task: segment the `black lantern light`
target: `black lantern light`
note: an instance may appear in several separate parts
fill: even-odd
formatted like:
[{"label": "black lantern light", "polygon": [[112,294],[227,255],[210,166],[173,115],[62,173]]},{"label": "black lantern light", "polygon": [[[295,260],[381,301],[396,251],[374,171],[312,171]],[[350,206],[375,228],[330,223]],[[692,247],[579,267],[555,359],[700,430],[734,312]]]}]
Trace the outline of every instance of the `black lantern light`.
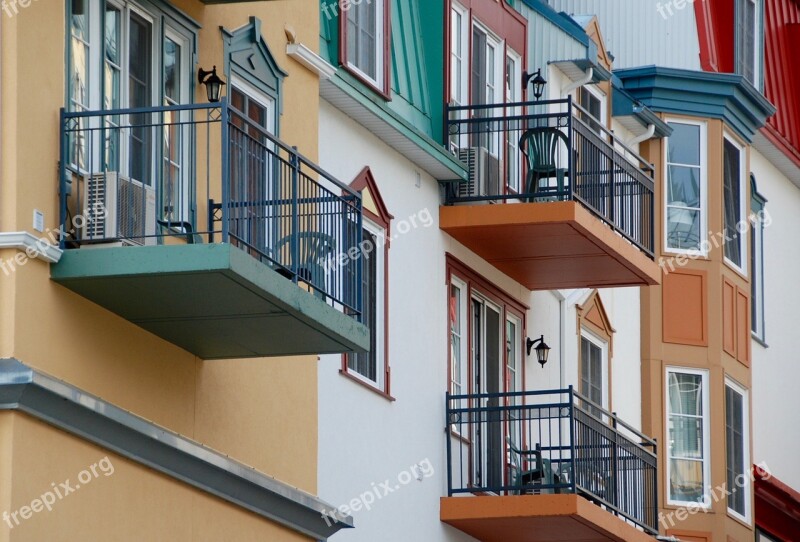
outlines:
[{"label": "black lantern light", "polygon": [[537,360],[543,368],[546,363],[548,359],[550,347],[544,342],[543,335],[538,339],[532,340],[528,337],[526,342],[527,348],[527,353],[530,357],[532,347],[538,343],[535,349],[536,351]]},{"label": "black lantern light", "polygon": [[548,83],[541,74],[541,69],[537,69],[537,71],[530,74],[526,72],[523,75],[523,91],[527,88],[532,79],[533,86],[533,92],[536,99],[538,100],[542,97],[544,90],[544,86]]},{"label": "black lantern light", "polygon": [[210,72],[200,68],[198,71],[198,83],[207,85],[206,86],[208,101],[212,103],[216,103],[220,100],[221,88],[226,84],[217,74],[215,65]]}]

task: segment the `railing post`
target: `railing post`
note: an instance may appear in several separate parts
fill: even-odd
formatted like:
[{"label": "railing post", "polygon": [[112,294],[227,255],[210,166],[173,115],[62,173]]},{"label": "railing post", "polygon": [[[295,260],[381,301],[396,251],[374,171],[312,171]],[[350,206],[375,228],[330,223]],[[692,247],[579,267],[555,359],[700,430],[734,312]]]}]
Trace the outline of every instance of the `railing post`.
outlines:
[{"label": "railing post", "polygon": [[611,166],[609,185],[609,222],[615,231],[619,229],[616,220],[616,189],[617,153],[614,148],[612,141],[610,144]]},{"label": "railing post", "polygon": [[358,198],[357,230],[355,233],[355,246],[359,248],[358,255],[359,255],[356,267],[356,283],[355,287],[356,297],[355,302],[358,315],[358,321],[363,323],[363,290],[362,286],[363,274],[363,270],[361,246],[363,233],[363,219],[362,200]]},{"label": "railing post", "polygon": [[612,494],[612,505],[620,512],[619,491],[617,485],[619,474],[619,459],[618,448],[619,444],[617,422],[617,413],[612,411],[612,418],[611,416],[613,441],[611,449],[611,460],[612,474],[611,478]]},{"label": "railing post", "polygon": [[[568,198],[569,202],[573,200],[573,187],[576,181],[575,176],[573,155],[574,155],[573,113],[572,98],[570,94],[567,98],[568,115],[567,116],[567,131],[568,147],[567,152],[568,170],[568,180],[567,184]],[[570,398],[572,398],[571,393],[570,394]]]},{"label": "railing post", "polygon": [[575,438],[574,396],[573,386],[569,385],[568,389],[569,399],[569,425],[570,447],[570,455],[572,463],[571,489],[571,494],[576,494],[577,463],[576,459]]},{"label": "railing post", "polygon": [[59,143],[59,163],[58,167],[59,183],[59,193],[60,197],[59,208],[59,247],[63,250],[65,247],[65,234],[64,227],[66,222],[67,210],[67,201],[66,160],[67,160],[66,153],[67,148],[66,137],[66,112],[64,108],[60,108]]},{"label": "railing post", "polygon": [[[299,192],[299,177],[300,163],[298,155],[298,150],[296,146],[292,146],[290,158],[290,163],[292,170],[291,186],[292,194],[292,205],[291,228],[290,246],[291,254],[291,269],[293,277],[293,282],[298,283],[299,261]],[[308,280],[312,280],[310,276]]]},{"label": "railing post", "polygon": [[445,425],[446,447],[447,459],[446,457],[447,471],[447,477],[448,497],[452,497],[452,458],[450,426],[450,392],[446,391],[446,414]]},{"label": "railing post", "polygon": [[221,189],[222,195],[222,211],[221,215],[222,223],[222,243],[229,242],[230,198],[230,150],[231,144],[229,130],[229,112],[227,102],[227,98],[222,98],[220,103],[221,135],[221,173],[220,177],[222,185]]},{"label": "railing post", "polygon": [[653,486],[652,503],[653,510],[652,521],[650,527],[655,530],[656,534],[658,531],[658,494],[659,496],[658,487],[658,482],[659,478],[658,473],[658,451],[657,438],[653,438],[654,445],[653,448],[653,452],[656,459],[654,467],[652,470],[653,481],[652,488]]}]

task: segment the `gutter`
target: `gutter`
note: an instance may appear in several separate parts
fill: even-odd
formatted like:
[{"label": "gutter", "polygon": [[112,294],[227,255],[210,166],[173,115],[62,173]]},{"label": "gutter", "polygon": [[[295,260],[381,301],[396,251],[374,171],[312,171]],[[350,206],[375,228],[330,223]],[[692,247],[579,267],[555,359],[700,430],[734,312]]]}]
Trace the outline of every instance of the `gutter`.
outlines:
[{"label": "gutter", "polygon": [[573,82],[562,89],[561,94],[563,96],[567,95],[574,90],[587,84],[593,81],[594,73],[594,68],[590,67],[585,73],[585,76],[579,80]]},{"label": "gutter", "polygon": [[39,238],[28,232],[21,231],[19,232],[0,232],[0,249],[16,249],[25,253],[28,258],[37,258],[50,263],[58,263],[64,251],[53,245],[45,238]]},{"label": "gutter", "polygon": [[646,132],[637,136],[636,136],[625,142],[626,146],[630,147],[637,144],[647,140],[651,139],[655,133],[655,124],[649,124]]}]

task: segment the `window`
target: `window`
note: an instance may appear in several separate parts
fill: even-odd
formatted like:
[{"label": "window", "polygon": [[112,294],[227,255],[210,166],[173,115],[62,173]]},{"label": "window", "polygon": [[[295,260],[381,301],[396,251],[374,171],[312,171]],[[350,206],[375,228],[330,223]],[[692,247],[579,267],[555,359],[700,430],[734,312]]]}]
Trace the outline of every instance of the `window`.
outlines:
[{"label": "window", "polygon": [[735,70],[756,87],[760,88],[760,61],[761,49],[760,12],[761,8],[757,0],[736,0],[735,27],[736,42],[735,47]]},{"label": "window", "polygon": [[704,253],[703,247],[707,246],[706,239],[706,127],[704,123],[669,122],[673,130],[666,143],[666,180],[665,186],[666,216],[665,246],[668,251],[695,253]]},{"label": "window", "polygon": [[733,381],[727,380],[725,390],[726,440],[726,458],[727,488],[730,493],[727,497],[727,509],[732,514],[748,523],[750,515],[749,466],[750,466],[748,428],[749,421],[747,392]]},{"label": "window", "polygon": [[758,191],[755,177],[751,174],[751,221],[750,238],[751,244],[750,261],[751,289],[751,331],[760,341],[765,342],[764,258],[763,250],[764,240],[764,215],[766,199]]},{"label": "window", "polygon": [[466,368],[464,363],[467,353],[467,346],[466,342],[467,334],[465,329],[467,308],[466,299],[466,285],[455,277],[450,280],[450,305],[449,309],[450,325],[450,377],[451,383],[450,390],[453,395],[460,395],[465,393],[464,385]]},{"label": "window", "polygon": [[[390,369],[388,359],[387,339],[388,321],[388,273],[389,251],[388,242],[392,215],[388,213],[373,176],[369,168],[365,168],[350,185],[353,189],[361,192],[364,200],[362,238],[359,248],[360,260],[351,260],[344,271],[352,277],[361,264],[362,308],[362,321],[370,330],[370,348],[368,353],[351,353],[343,356],[341,372],[385,396],[391,400],[390,391]],[[345,279],[345,288],[354,281]],[[352,294],[345,293],[345,298],[349,298]]]},{"label": "window", "polygon": [[[606,344],[586,331],[582,330],[580,342],[581,365],[580,370],[580,393],[595,405],[602,407],[607,406],[607,395],[605,383],[607,379]],[[589,412],[602,419],[602,413],[592,405],[585,405]]]},{"label": "window", "polygon": [[362,244],[365,248],[361,251],[363,300],[362,311],[362,321],[370,329],[370,352],[351,354],[347,356],[347,365],[349,372],[354,373],[365,379],[379,388],[383,389],[383,356],[381,350],[381,343],[382,309],[383,270],[378,253],[378,227],[369,225],[363,229],[362,238]]},{"label": "window", "polygon": [[356,2],[343,2],[340,9],[342,24],[341,42],[342,46],[342,63],[349,69],[367,83],[383,94],[388,96],[389,84],[388,54],[390,42],[389,37],[389,0],[376,0]]},{"label": "window", "polygon": [[469,42],[468,27],[468,13],[464,8],[454,3],[451,9],[451,62],[450,66],[451,74],[450,83],[451,87],[450,98],[453,105],[459,106],[468,104],[467,64],[469,59],[467,48]]},{"label": "window", "polygon": [[724,254],[727,261],[741,271],[745,271],[745,265],[744,254],[746,237],[740,234],[738,229],[743,223],[745,212],[744,185],[745,172],[744,149],[726,137],[724,141],[723,157],[724,165],[723,177],[724,205],[724,229],[725,233]]},{"label": "window", "polygon": [[708,373],[700,370],[667,368],[667,416],[668,422],[667,437],[668,445],[667,454],[668,503],[673,504],[699,503],[705,506],[709,505],[708,491],[710,484],[708,418],[709,420]]},{"label": "window", "polygon": [[[504,133],[507,160],[506,175],[506,185],[509,190],[517,193],[521,193],[522,176],[520,171],[521,159],[519,148],[519,132],[508,128]],[[521,103],[521,56],[509,48],[506,56],[505,79],[505,103]],[[522,115],[523,110],[521,106],[507,108],[506,114],[511,117]]]},{"label": "window", "polygon": [[591,89],[586,86],[581,86],[578,91],[578,104],[586,111],[579,111],[579,117],[595,132],[602,135],[601,126],[605,127],[605,120],[603,99],[598,91]]}]

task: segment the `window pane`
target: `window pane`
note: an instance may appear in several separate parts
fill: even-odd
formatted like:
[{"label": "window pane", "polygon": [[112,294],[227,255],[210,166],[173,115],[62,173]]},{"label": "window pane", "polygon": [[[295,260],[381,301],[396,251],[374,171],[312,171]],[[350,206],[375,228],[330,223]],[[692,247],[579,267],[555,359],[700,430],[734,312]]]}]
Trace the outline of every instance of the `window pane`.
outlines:
[{"label": "window pane", "polygon": [[744,517],[746,511],[745,506],[746,487],[740,487],[737,483],[737,476],[741,480],[745,475],[745,468],[744,413],[744,397],[731,387],[726,386],[726,450],[727,472],[727,488],[733,493],[728,496],[728,507]]},{"label": "window pane", "polygon": [[376,236],[364,228],[363,232],[362,271],[363,304],[362,313],[363,321],[370,331],[370,351],[366,353],[359,353],[348,355],[348,368],[374,382],[378,382],[377,321],[378,316],[377,311],[378,290],[377,255],[376,249],[378,245]]},{"label": "window pane", "polygon": [[379,49],[378,39],[379,33],[379,25],[383,22],[378,20],[379,2],[375,0],[370,2],[352,3],[347,11],[347,61],[373,80],[378,80],[378,56],[383,53]]},{"label": "window pane", "polygon": [[667,236],[669,248],[699,250],[701,233],[700,224],[701,215],[699,210],[695,210],[679,208],[672,208],[668,207],[667,228]]},{"label": "window pane", "polygon": [[180,75],[181,71],[180,60],[181,55],[180,46],[167,37],[164,44],[164,91],[165,95],[169,101],[175,104],[180,103]]},{"label": "window pane", "polygon": [[669,373],[669,399],[670,413],[679,414],[684,414],[696,416],[702,416],[702,375],[679,373]]},{"label": "window pane", "polygon": [[678,501],[703,503],[704,497],[703,463],[698,461],[691,461],[676,459],[670,459],[670,498]]},{"label": "window pane", "polygon": [[675,163],[693,165],[700,165],[700,126],[678,123],[669,123],[673,129],[673,133],[668,140],[668,162]]},{"label": "window pane", "polygon": [[738,266],[742,266],[741,242],[736,227],[741,220],[741,192],[740,188],[741,178],[741,153],[735,145],[726,139],[724,144],[724,226],[726,235],[725,248],[725,256]]},{"label": "window pane", "polygon": [[683,207],[700,208],[700,168],[696,167],[676,166],[671,165],[668,169],[668,205],[675,205]]},{"label": "window pane", "polygon": [[457,286],[451,285],[450,307],[451,341],[451,368],[452,394],[460,394],[462,391],[462,353],[461,348],[463,336],[462,329],[462,321],[461,314],[462,310],[461,289]]}]

